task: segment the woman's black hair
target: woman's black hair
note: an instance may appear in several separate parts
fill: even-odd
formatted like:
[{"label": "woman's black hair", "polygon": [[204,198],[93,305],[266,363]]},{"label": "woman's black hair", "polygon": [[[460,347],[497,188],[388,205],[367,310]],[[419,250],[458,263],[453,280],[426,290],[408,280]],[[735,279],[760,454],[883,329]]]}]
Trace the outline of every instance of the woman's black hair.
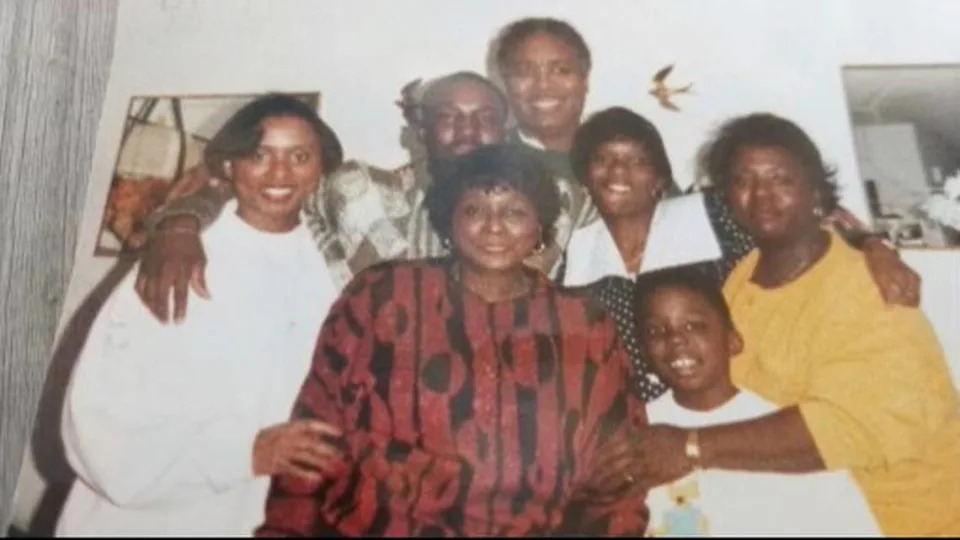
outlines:
[{"label": "woman's black hair", "polygon": [[589,167],[596,151],[604,144],[617,140],[629,141],[641,144],[645,149],[654,171],[664,184],[662,187],[666,195],[680,194],[680,190],[673,179],[672,168],[659,131],[649,120],[624,107],[611,107],[591,115],[577,130],[570,151],[571,164],[575,175],[583,185],[587,184]]},{"label": "woman's black hair", "polygon": [[571,47],[574,51],[580,64],[583,74],[589,74],[592,65],[590,50],[582,36],[573,26],[566,22],[558,19],[545,17],[532,17],[518,20],[510,24],[501,31],[496,41],[496,66],[501,78],[506,78],[513,56],[522,43],[531,36],[539,34],[545,34],[555,38]]},{"label": "woman's black hair", "polygon": [[472,189],[491,190],[500,187],[510,188],[527,198],[535,210],[542,232],[542,241],[548,244],[553,241],[554,224],[560,212],[560,199],[558,190],[552,176],[536,157],[526,150],[510,144],[495,144],[481,147],[470,153],[444,163],[433,170],[434,178],[427,192],[424,204],[428,210],[431,224],[440,237],[448,240],[452,238],[453,219],[456,208],[465,193]]},{"label": "woman's black hair", "polygon": [[838,207],[837,186],[834,179],[837,171],[825,164],[817,147],[810,137],[796,124],[788,120],[769,113],[756,113],[731,119],[721,126],[706,152],[703,167],[707,172],[711,180],[721,191],[726,192],[731,183],[731,168],[738,150],[749,147],[780,147],[796,158],[807,172],[815,190],[819,193],[822,208],[827,215]]},{"label": "woman's black hair", "polygon": [[204,152],[204,163],[213,176],[220,178],[228,178],[223,169],[224,162],[253,155],[259,145],[263,135],[263,123],[267,118],[284,117],[296,117],[302,119],[313,129],[319,140],[322,171],[325,176],[339,168],[343,160],[343,151],[337,135],[319,116],[312,107],[293,96],[282,94],[271,94],[256,99],[240,109],[228,120],[207,145]]},{"label": "woman's black hair", "polygon": [[735,328],[731,313],[718,281],[700,265],[693,265],[670,268],[642,274],[638,278],[635,299],[635,313],[641,314],[649,301],[656,292],[665,288],[675,288],[687,290],[700,296],[710,304],[719,314],[730,330]]}]

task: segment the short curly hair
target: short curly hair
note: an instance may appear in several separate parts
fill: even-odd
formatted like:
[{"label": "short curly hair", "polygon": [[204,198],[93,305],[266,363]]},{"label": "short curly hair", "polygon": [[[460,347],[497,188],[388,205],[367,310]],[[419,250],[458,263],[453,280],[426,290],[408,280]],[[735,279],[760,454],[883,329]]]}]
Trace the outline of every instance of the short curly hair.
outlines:
[{"label": "short curly hair", "polygon": [[601,146],[614,140],[623,140],[641,144],[645,149],[655,173],[664,183],[663,189],[667,195],[679,194],[680,190],[674,180],[671,165],[660,133],[650,121],[638,114],[624,107],[611,107],[591,115],[577,130],[570,151],[571,164],[575,175],[582,184],[587,185],[590,165],[594,155]]},{"label": "short curly hair", "polygon": [[807,172],[815,190],[819,193],[823,210],[828,214],[837,208],[839,203],[838,188],[835,182],[836,171],[824,162],[816,145],[803,129],[796,124],[784,118],[768,113],[755,113],[729,120],[720,127],[708,148],[702,165],[713,183],[723,192],[727,191],[731,183],[731,168],[737,152],[746,147],[775,147],[783,149],[799,161],[801,165]]},{"label": "short curly hair", "polygon": [[687,290],[700,296],[708,302],[718,313],[729,329],[735,329],[735,325],[728,305],[723,294],[721,284],[700,265],[688,265],[659,270],[640,275],[637,280],[634,299],[634,313],[642,314],[655,293],[664,288],[677,288]]},{"label": "short curly hair", "polygon": [[547,244],[553,241],[554,224],[560,213],[560,198],[558,189],[551,174],[533,154],[515,145],[501,143],[481,147],[470,153],[443,163],[434,169],[434,179],[427,192],[424,202],[433,228],[441,238],[448,240],[452,238],[453,223],[455,210],[465,193],[472,189],[490,190],[500,187],[510,188],[527,198],[535,210],[543,234],[542,241]]},{"label": "short curly hair", "polygon": [[256,99],[240,109],[224,124],[207,145],[204,151],[204,162],[208,170],[217,178],[226,178],[223,168],[223,162],[253,155],[261,141],[263,134],[263,124],[266,119],[278,117],[295,117],[304,120],[312,129],[318,138],[320,155],[323,175],[327,175],[339,168],[343,161],[343,152],[341,144],[335,132],[322,120],[314,109],[294,96],[283,94],[269,94]]},{"label": "short curly hair", "polygon": [[584,74],[590,73],[592,65],[591,52],[582,36],[573,26],[566,22],[558,19],[545,17],[532,17],[514,21],[503,29],[495,41],[496,53],[495,59],[497,70],[501,78],[506,78],[510,62],[516,51],[525,40],[532,36],[539,34],[545,34],[555,38],[571,47],[574,51]]}]

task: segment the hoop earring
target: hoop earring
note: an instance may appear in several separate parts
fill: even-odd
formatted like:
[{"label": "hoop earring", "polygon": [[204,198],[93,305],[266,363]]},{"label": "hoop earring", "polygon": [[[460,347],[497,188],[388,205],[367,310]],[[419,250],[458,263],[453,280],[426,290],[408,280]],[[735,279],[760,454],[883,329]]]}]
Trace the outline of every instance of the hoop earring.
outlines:
[{"label": "hoop earring", "polygon": [[546,249],[546,245],[545,236],[542,226],[538,227],[539,240],[534,248],[534,253],[538,254],[542,252]]}]

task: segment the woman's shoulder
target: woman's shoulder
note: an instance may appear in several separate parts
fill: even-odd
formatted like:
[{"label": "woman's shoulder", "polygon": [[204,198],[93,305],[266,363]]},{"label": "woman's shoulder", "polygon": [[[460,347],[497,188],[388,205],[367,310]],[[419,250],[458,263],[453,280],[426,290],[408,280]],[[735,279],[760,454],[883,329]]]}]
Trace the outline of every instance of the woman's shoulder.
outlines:
[{"label": "woman's shoulder", "polygon": [[581,314],[588,324],[602,323],[611,319],[613,303],[632,304],[633,294],[636,286],[631,280],[616,276],[608,276],[588,285],[568,286],[554,285],[553,289],[561,319],[565,316],[572,317],[576,314]]},{"label": "woman's shoulder", "polygon": [[822,275],[820,282],[820,287],[826,295],[841,293],[848,301],[863,304],[871,308],[879,309],[884,306],[884,302],[871,274],[864,254],[850,246],[838,235],[831,232],[831,243],[828,253],[821,263],[820,271]]},{"label": "woman's shoulder", "polygon": [[738,262],[734,266],[728,275],[724,283],[723,289],[729,300],[731,294],[743,287],[750,279],[756,267],[759,257],[759,250],[755,248],[749,252]]},{"label": "woman's shoulder", "polygon": [[373,282],[382,280],[386,277],[395,277],[405,274],[418,274],[424,278],[440,279],[446,275],[447,258],[428,258],[412,260],[394,259],[382,261],[367,267],[354,275],[350,283],[344,290],[349,291],[368,285]]}]

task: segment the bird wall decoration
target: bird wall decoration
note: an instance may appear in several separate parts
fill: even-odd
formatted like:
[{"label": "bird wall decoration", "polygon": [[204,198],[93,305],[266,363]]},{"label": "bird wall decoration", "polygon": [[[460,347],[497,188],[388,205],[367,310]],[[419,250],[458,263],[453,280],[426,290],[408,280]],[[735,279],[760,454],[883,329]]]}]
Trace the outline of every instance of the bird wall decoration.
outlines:
[{"label": "bird wall decoration", "polygon": [[680,109],[671,99],[675,95],[691,93],[693,86],[692,82],[683,87],[675,88],[668,87],[666,80],[674,68],[674,64],[670,64],[656,72],[652,80],[653,86],[649,93],[655,98],[663,108],[679,113]]}]

